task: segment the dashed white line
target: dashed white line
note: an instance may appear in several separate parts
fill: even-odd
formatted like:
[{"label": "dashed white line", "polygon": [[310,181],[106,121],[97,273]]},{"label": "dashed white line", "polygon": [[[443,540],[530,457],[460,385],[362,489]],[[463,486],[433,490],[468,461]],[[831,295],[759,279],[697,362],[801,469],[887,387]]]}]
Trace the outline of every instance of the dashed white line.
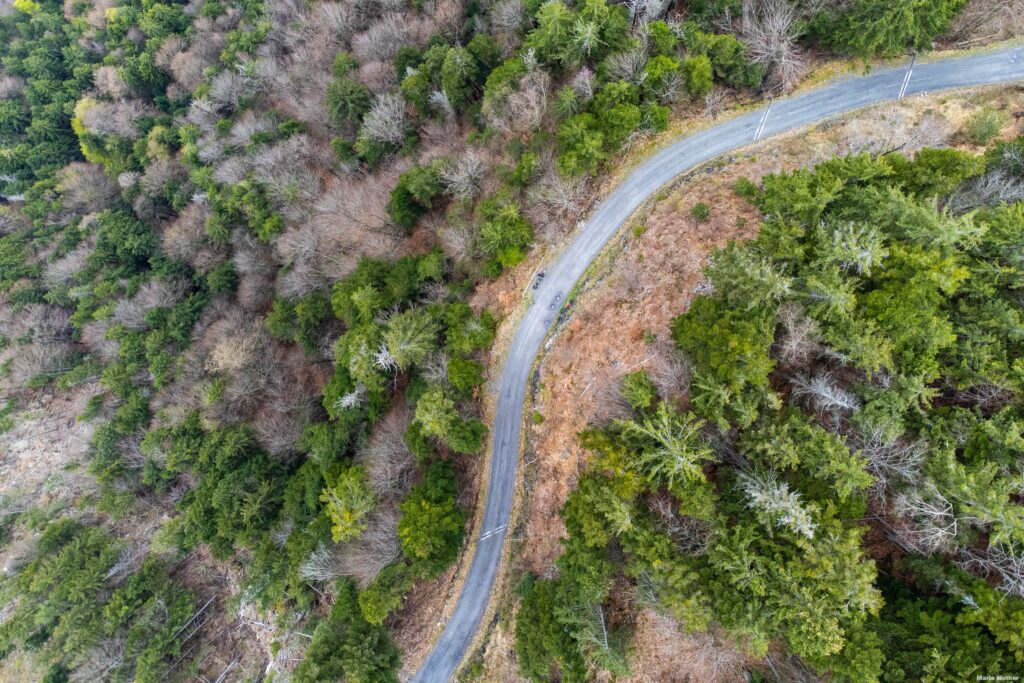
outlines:
[{"label": "dashed white line", "polygon": [[902,99],[905,95],[908,86],[912,75],[914,64],[916,60],[916,53],[912,55],[912,59],[910,65],[902,83],[900,91],[897,99]]},{"label": "dashed white line", "polygon": [[502,525],[483,534],[478,538],[478,542],[486,539],[500,532],[505,529],[507,525]]},{"label": "dashed white line", "polygon": [[755,134],[754,139],[755,143],[759,139],[762,133],[769,114],[772,106],[773,100],[769,98],[769,103],[765,110]]}]

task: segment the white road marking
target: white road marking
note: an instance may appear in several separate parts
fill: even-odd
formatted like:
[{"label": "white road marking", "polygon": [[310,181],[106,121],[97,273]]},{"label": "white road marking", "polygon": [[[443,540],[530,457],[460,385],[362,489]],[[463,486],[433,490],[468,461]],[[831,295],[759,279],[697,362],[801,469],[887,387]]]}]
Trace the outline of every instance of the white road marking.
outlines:
[{"label": "white road marking", "polygon": [[912,57],[910,65],[902,83],[900,91],[897,99],[900,100],[904,97],[912,75],[913,69],[916,59],[916,52]]},{"label": "white road marking", "polygon": [[759,139],[762,133],[773,103],[773,99],[769,99],[769,102],[761,119],[758,127],[754,137],[755,142]]},{"label": "white road marking", "polygon": [[505,529],[507,525],[502,525],[485,533],[478,538],[478,542],[486,539],[500,532]]}]

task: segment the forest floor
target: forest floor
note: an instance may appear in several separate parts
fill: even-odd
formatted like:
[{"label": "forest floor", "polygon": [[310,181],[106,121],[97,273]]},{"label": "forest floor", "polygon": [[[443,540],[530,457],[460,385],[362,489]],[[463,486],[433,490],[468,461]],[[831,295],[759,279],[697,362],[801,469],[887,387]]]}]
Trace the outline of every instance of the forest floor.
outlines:
[{"label": "forest floor", "polygon": [[[565,532],[559,511],[587,463],[587,453],[579,447],[576,435],[590,423],[613,418],[622,409],[615,397],[619,378],[640,367],[657,371],[671,346],[670,322],[687,308],[701,281],[701,268],[713,250],[731,241],[755,237],[760,225],[758,212],[731,189],[737,178],[759,181],[763,176],[813,165],[835,156],[861,151],[914,150],[924,146],[950,146],[972,149],[961,131],[970,117],[985,107],[1012,114],[1002,132],[1007,138],[1023,132],[1024,88],[1002,86],[911,98],[896,104],[885,104],[758,144],[685,174],[640,211],[611,243],[585,277],[569,319],[555,332],[541,360],[536,390],[524,409],[530,426],[526,433],[521,504],[513,534],[513,559],[496,624],[475,664],[466,670],[470,677],[490,681],[519,681],[514,652],[514,585],[524,571],[550,577],[561,550],[560,540]],[[687,635],[680,623],[658,614],[643,611],[634,626],[632,682],[741,681],[746,659],[729,640],[712,634]],[[511,313],[522,278],[512,274],[506,287],[493,293],[490,303]],[[710,207],[710,217],[702,223],[691,218],[690,209],[701,201]],[[498,361],[505,356],[498,347],[491,356]],[[513,329],[514,321],[506,320],[504,326]]]}]

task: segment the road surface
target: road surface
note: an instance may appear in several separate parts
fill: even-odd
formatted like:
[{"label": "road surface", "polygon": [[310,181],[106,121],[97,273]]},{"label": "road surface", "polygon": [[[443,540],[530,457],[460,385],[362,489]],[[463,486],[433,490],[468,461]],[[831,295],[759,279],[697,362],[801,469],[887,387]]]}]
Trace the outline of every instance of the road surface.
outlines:
[{"label": "road surface", "polygon": [[801,95],[772,101],[765,108],[728,121],[672,143],[639,165],[597,208],[564,253],[549,268],[517,330],[501,375],[495,420],[489,482],[481,533],[456,609],[437,643],[413,678],[413,683],[441,683],[451,679],[477,633],[498,571],[513,502],[524,402],[529,376],[536,357],[571,288],[618,229],[646,199],[683,172],[724,153],[762,139],[876,103],[899,99],[903,96],[965,86],[1024,80],[1024,47],[1016,47],[973,56],[916,64],[843,79]]}]

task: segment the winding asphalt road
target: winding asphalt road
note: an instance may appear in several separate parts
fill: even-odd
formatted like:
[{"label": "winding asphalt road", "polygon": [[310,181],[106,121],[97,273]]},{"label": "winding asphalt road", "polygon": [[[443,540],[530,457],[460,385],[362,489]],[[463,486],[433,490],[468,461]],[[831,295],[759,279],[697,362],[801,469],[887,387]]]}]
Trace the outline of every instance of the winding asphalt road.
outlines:
[{"label": "winding asphalt road", "polygon": [[531,369],[553,321],[557,316],[569,291],[617,230],[647,198],[683,172],[717,156],[761,139],[813,123],[834,115],[908,95],[959,87],[1024,80],[1024,46],[973,56],[919,64],[843,79],[801,95],[772,102],[764,109],[735,118],[672,143],[638,166],[597,208],[565,252],[547,270],[547,274],[518,327],[500,378],[488,491],[481,535],[454,613],[437,643],[412,680],[416,683],[442,683],[452,677],[473,640],[487,606],[500,562],[513,502],[524,401]]}]

